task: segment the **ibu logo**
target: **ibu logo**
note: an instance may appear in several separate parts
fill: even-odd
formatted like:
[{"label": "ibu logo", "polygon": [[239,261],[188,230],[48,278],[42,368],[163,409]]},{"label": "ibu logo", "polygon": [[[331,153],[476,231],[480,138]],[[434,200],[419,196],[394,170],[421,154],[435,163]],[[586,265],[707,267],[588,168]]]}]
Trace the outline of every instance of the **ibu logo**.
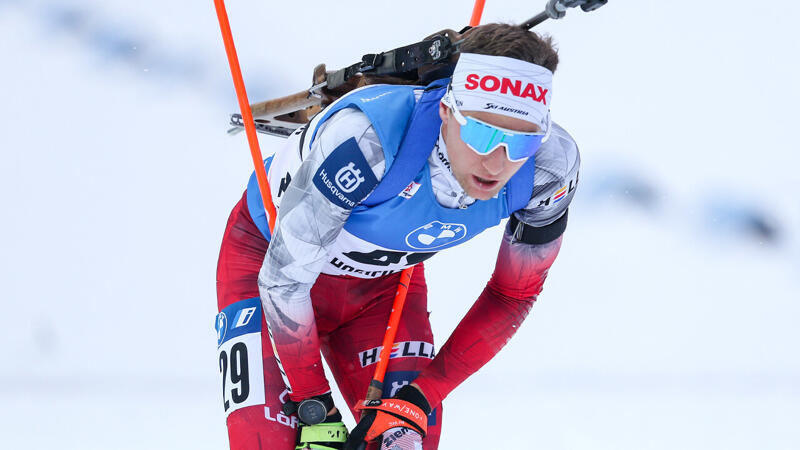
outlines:
[{"label": "ibu logo", "polygon": [[239,311],[234,318],[234,324],[233,329],[248,325],[255,314],[257,307],[249,307],[251,308],[246,308]]},{"label": "ibu logo", "polygon": [[466,237],[467,230],[465,225],[461,224],[445,223],[434,221],[430,223],[418,228],[410,233],[406,237],[406,244],[410,247],[416,249],[433,249],[449,245]]},{"label": "ibu logo", "polygon": [[351,161],[348,165],[340,169],[336,174],[334,179],[339,189],[344,193],[352,193],[361,183],[365,181],[365,178],[361,176],[361,170],[355,168],[355,163]]},{"label": "ibu logo", "polygon": [[218,343],[218,346],[222,344],[223,340],[225,339],[226,333],[228,326],[228,322],[226,314],[224,312],[220,312],[216,318],[216,327]]}]

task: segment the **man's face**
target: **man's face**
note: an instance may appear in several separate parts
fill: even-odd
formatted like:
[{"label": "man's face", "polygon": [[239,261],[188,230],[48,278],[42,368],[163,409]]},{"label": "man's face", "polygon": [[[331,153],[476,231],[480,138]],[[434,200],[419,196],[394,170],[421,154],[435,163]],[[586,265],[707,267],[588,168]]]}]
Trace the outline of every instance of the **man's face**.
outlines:
[{"label": "man's face", "polygon": [[[487,155],[480,155],[467,146],[461,138],[459,124],[448,107],[440,102],[439,109],[439,114],[442,120],[442,132],[450,161],[452,172],[461,186],[470,197],[481,200],[488,200],[495,196],[515,173],[527,160],[512,162],[507,158],[505,146],[498,148]],[[473,117],[489,124],[510,130],[525,132],[537,132],[541,129],[535,124],[523,120],[484,111],[461,111],[464,116]]]}]

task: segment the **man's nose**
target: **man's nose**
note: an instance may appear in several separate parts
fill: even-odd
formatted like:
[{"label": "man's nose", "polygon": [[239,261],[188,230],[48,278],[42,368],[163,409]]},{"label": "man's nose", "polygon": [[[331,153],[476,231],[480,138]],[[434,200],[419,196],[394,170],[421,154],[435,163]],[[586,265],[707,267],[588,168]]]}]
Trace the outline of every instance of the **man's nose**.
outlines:
[{"label": "man's nose", "polygon": [[504,145],[497,148],[482,158],[482,165],[490,175],[497,175],[501,173],[505,165],[505,161],[507,160],[506,153],[506,148]]}]

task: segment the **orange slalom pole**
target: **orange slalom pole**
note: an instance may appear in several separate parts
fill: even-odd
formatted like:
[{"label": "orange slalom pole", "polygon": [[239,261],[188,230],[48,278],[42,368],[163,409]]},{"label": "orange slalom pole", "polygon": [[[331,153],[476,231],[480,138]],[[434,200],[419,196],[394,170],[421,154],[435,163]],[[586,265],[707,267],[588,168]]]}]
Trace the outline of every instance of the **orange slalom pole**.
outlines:
[{"label": "orange slalom pole", "polygon": [[485,0],[476,0],[473,9],[472,15],[469,22],[469,27],[475,27],[479,25],[485,4]]},{"label": "orange slalom pole", "polygon": [[389,359],[399,323],[401,312],[403,308],[413,272],[414,268],[413,266],[403,270],[400,275],[400,279],[393,303],[392,310],[384,338],[379,358],[373,379],[381,383],[383,382]]},{"label": "orange slalom pole", "polygon": [[254,165],[260,193],[267,216],[270,233],[275,229],[276,211],[271,199],[271,191],[269,186],[262,156],[257,137],[254,120],[246,92],[238,58],[235,47],[227,14],[223,0],[214,0],[216,10],[226,52],[230,67],[239,104]]},{"label": "orange slalom pole", "polygon": [[400,279],[393,303],[391,312],[387,326],[378,360],[372,381],[370,383],[366,396],[366,400],[374,400],[382,398],[383,383],[399,323],[413,272],[414,266],[402,270],[400,275]]},{"label": "orange slalom pole", "polygon": [[[366,400],[371,400],[380,399],[382,395],[383,383],[388,365],[390,356],[408,289],[413,272],[413,266],[402,271],[399,284],[396,293],[378,361],[373,378],[368,388]],[[485,3],[485,0],[476,0],[470,22],[470,26],[475,26],[479,25]]]}]

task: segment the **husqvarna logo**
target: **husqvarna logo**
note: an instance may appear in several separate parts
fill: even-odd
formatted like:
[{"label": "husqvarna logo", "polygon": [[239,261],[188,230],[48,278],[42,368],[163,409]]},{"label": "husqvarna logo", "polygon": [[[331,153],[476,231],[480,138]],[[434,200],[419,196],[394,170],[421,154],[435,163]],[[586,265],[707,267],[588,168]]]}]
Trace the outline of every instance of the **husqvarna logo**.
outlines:
[{"label": "husqvarna logo", "polygon": [[461,224],[445,223],[434,221],[430,223],[418,228],[410,233],[406,237],[406,244],[410,247],[416,249],[432,249],[442,247],[453,243],[466,237],[467,230],[465,225]]},{"label": "husqvarna logo", "polygon": [[335,175],[334,179],[338,188],[344,193],[351,193],[366,179],[361,176],[361,169],[355,169],[355,162],[351,162],[346,166],[341,168]]}]

